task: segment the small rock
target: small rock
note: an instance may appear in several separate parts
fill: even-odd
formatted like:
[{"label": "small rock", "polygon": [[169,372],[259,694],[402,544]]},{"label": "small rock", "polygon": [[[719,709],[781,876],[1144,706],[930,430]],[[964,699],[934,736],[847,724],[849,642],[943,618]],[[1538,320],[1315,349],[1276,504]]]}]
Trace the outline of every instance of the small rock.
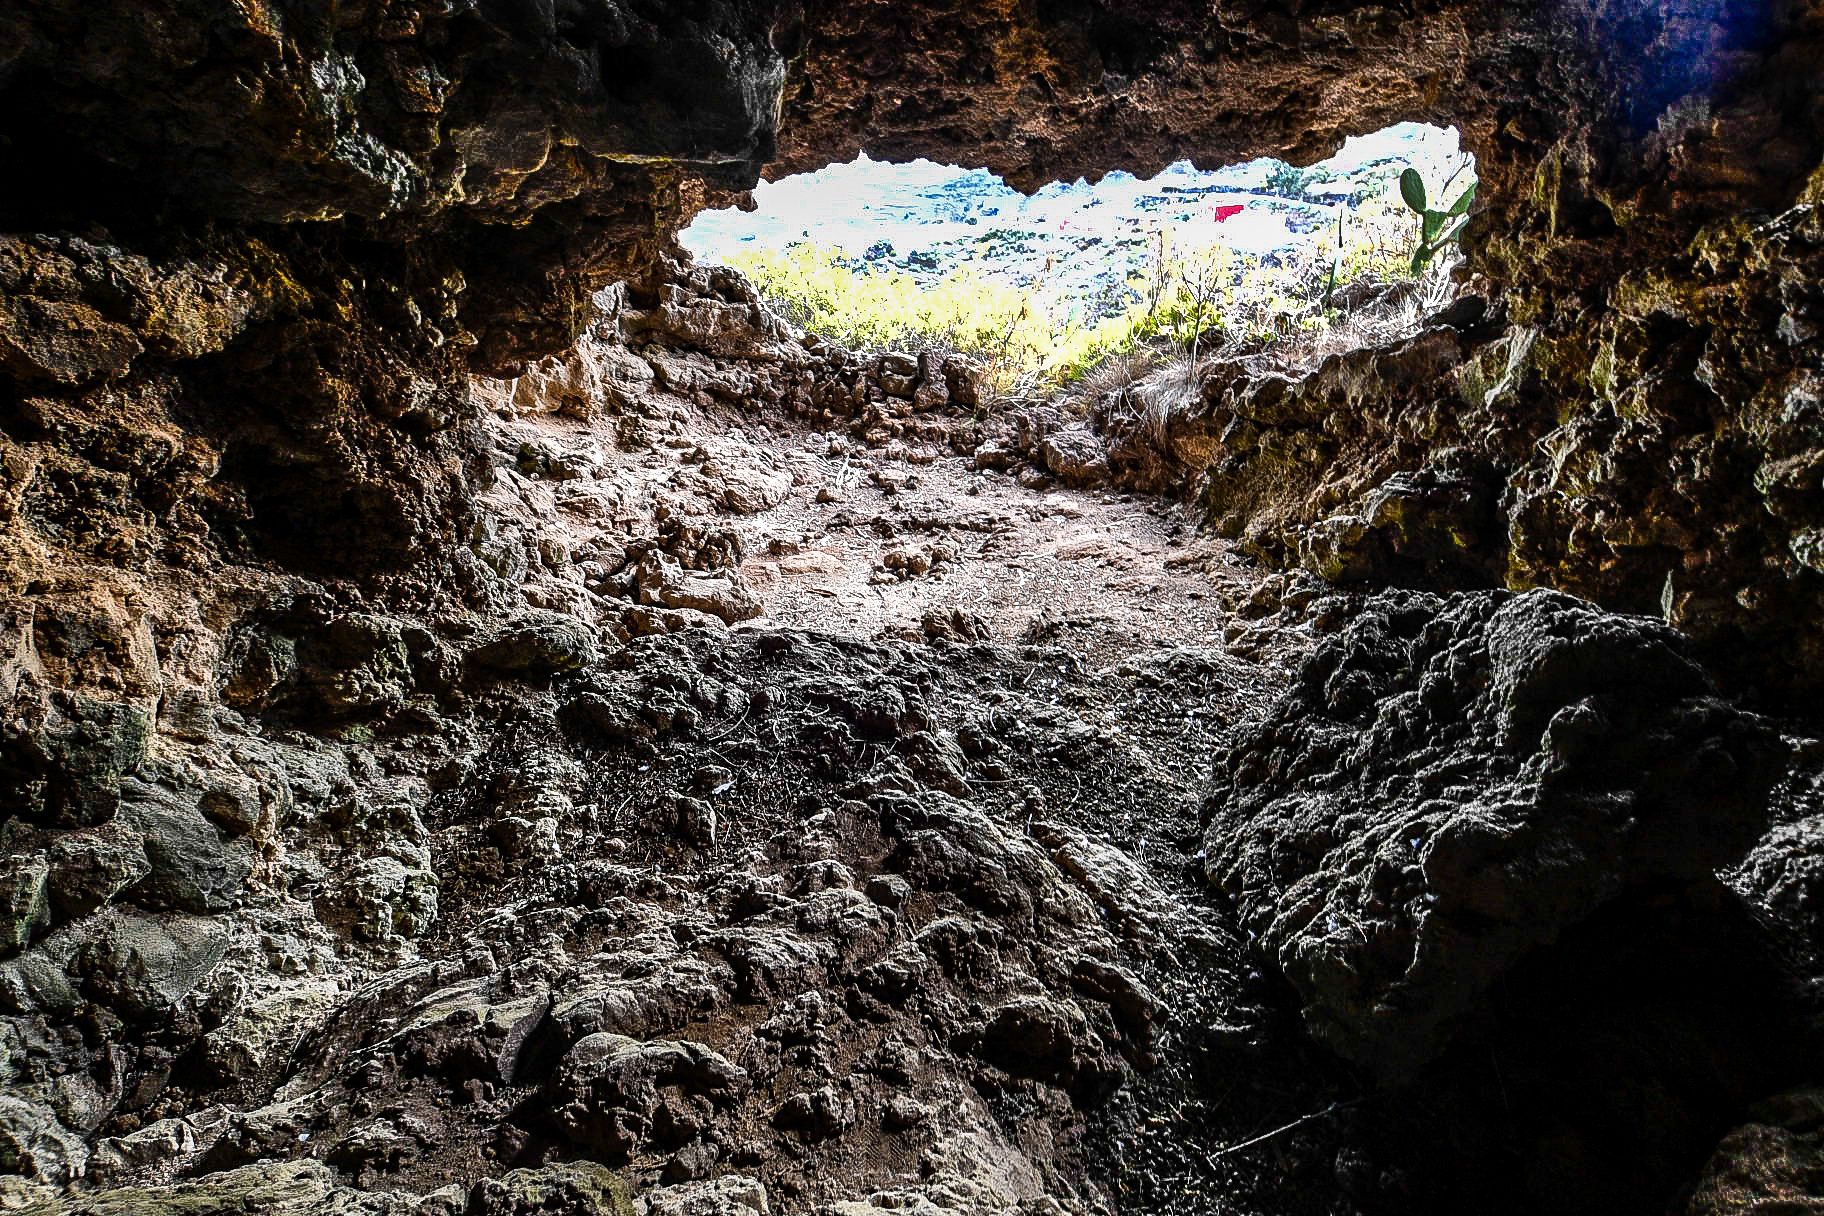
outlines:
[{"label": "small rock", "polygon": [[717,796],[726,792],[734,786],[735,780],[733,773],[729,769],[719,766],[708,766],[697,771],[691,782],[693,792],[700,796],[707,797]]},{"label": "small rock", "polygon": [[926,639],[962,642],[986,641],[990,639],[991,631],[987,621],[980,615],[958,607],[949,609],[935,608],[924,612],[921,622],[921,629]]},{"label": "small rock", "polygon": [[660,1187],[647,1192],[640,1198],[646,1206],[646,1216],[770,1216],[767,1189],[758,1179],[741,1175],[729,1175],[709,1181]]},{"label": "small rock", "polygon": [[140,837],[123,821],[118,819],[100,827],[62,835],[51,846],[50,900],[60,916],[72,918],[91,914],[146,877],[152,869]]},{"label": "small rock", "polygon": [[199,986],[221,962],[228,948],[230,930],[220,918],[176,915],[153,917],[125,915],[114,910],[84,951],[78,967],[85,987],[94,999],[132,1021],[155,1023],[167,1020],[177,1003]]},{"label": "small rock", "polygon": [[470,652],[468,659],[472,668],[499,675],[544,678],[578,670],[594,662],[598,652],[595,630],[576,618],[555,613],[541,612],[523,617],[509,625],[497,637]]},{"label": "small rock", "polygon": [[882,1126],[889,1131],[904,1131],[923,1126],[931,1120],[932,1112],[929,1107],[907,1095],[896,1095],[887,1101],[882,1112]]},{"label": "small rock", "polygon": [[877,379],[883,392],[892,398],[911,399],[915,394],[918,385],[919,365],[915,358],[903,354],[889,353],[881,355],[876,366]]},{"label": "small rock", "polygon": [[817,1090],[799,1093],[789,1098],[774,1111],[773,1124],[783,1130],[796,1131],[808,1141],[814,1142],[826,1140],[842,1134],[856,1124],[855,1100],[832,1086],[825,1086]]},{"label": "small rock", "polygon": [[1106,481],[1108,473],[1107,452],[1100,439],[1086,427],[1074,426],[1050,433],[1039,445],[1039,456],[1048,471],[1066,484],[1078,488],[1094,487]]},{"label": "small rock", "polygon": [[153,787],[140,787],[144,790],[121,808],[121,820],[140,838],[151,872],[132,888],[131,898],[141,906],[195,912],[225,911],[238,905],[254,866],[254,849],[250,840],[228,838],[197,809],[184,804],[180,796]]},{"label": "small rock", "polygon": [[681,838],[701,848],[711,848],[718,842],[718,816],[714,807],[699,799],[680,795],[676,800],[676,827]]},{"label": "small rock", "polygon": [[896,910],[903,907],[912,894],[911,884],[902,876],[897,874],[875,874],[868,879],[865,892],[869,899],[881,906]]},{"label": "small rock", "polygon": [[356,866],[346,884],[346,901],[356,912],[355,928],[358,935],[373,941],[382,941],[393,936],[416,938],[429,928],[438,915],[439,883],[431,870],[409,865],[395,857],[383,856],[364,860]]},{"label": "small rock", "polygon": [[549,816],[532,819],[516,816],[502,816],[491,825],[490,834],[506,856],[516,860],[535,858],[555,858],[561,855],[558,820]]},{"label": "small rock", "polygon": [[0,859],[0,958],[15,953],[27,946],[35,932],[49,921],[49,903],[47,895],[48,861],[42,854]]}]

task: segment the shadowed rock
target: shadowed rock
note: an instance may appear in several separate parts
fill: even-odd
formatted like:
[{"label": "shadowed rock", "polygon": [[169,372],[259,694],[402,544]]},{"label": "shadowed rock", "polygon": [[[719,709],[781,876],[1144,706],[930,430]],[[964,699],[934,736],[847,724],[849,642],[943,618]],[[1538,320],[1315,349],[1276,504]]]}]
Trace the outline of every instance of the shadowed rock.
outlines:
[{"label": "shadowed rock", "polygon": [[1560,594],[1383,595],[1308,661],[1293,692],[1218,765],[1218,788],[1206,804],[1208,867],[1266,953],[1299,991],[1311,1031],[1344,1055],[1388,1076],[1408,1075],[1447,1045],[1454,1021],[1475,1010],[1514,965],[1612,901],[1662,888],[1715,882],[1713,871],[1739,858],[1766,827],[1766,796],[1781,769],[1784,752],[1771,727],[1717,699],[1673,632],[1653,621],[1614,616]]}]

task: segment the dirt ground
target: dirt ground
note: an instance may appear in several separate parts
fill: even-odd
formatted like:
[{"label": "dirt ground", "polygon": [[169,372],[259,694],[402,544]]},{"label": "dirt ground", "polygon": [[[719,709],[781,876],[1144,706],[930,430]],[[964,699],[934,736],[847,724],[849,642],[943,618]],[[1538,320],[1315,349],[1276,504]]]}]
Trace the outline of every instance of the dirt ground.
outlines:
[{"label": "dirt ground", "polygon": [[1196,509],[1187,503],[1111,490],[1077,490],[974,465],[971,458],[939,445],[893,442],[874,448],[846,435],[794,428],[755,426],[750,418],[696,418],[686,440],[680,433],[635,453],[615,450],[591,424],[547,415],[519,423],[543,447],[590,450],[589,475],[553,486],[552,512],[570,524],[569,544],[588,545],[603,529],[653,511],[660,519],[712,515],[738,543],[738,575],[758,598],[759,614],[738,628],[806,628],[855,639],[944,637],[1013,644],[1052,641],[1098,668],[1161,646],[1212,644],[1261,581],[1261,573],[1228,543],[1198,532]]},{"label": "dirt ground", "polygon": [[[1325,1210],[1339,1125],[1324,1112],[1342,1091],[1246,959],[1247,949],[1200,877],[1200,808],[1215,750],[1277,695],[1306,639],[1297,627],[1279,631],[1264,663],[1225,643],[1262,578],[1222,543],[1198,532],[1190,506],[1142,495],[1076,490],[986,469],[943,445],[865,444],[849,436],[731,415],[669,421],[667,437],[628,449],[606,445],[600,425],[545,415],[518,423],[522,450],[569,452],[589,476],[561,478],[553,503],[573,545],[588,548],[602,519],[631,520],[697,567],[690,603],[748,602],[728,627],[686,611],[682,631],[633,637],[600,696],[631,708],[684,700],[691,728],[589,750],[562,836],[577,851],[653,874],[680,915],[714,924],[717,892],[803,871],[806,856],[825,857],[862,885],[907,866],[904,843],[882,835],[880,799],[954,799],[986,816],[1001,845],[977,837],[974,864],[1015,871],[1010,855],[1034,847],[1101,908],[1100,928],[1030,925],[1043,945],[1036,960],[1016,950],[971,979],[940,979],[888,1026],[887,1040],[912,1035],[932,1063],[905,1084],[949,1127],[918,1166],[901,1137],[857,1138],[853,1157],[826,1141],[815,1156],[757,1148],[737,1161],[793,1212],[838,1199],[855,1177],[945,1177],[931,1162],[957,1135],[1005,1138],[1000,1160],[1064,1163],[1036,1186],[1094,1211]],[[1136,1053],[1130,1081],[1072,1114],[1053,1085],[1034,1085],[968,1057],[970,1010],[1048,988],[1046,951],[1100,949],[1133,971],[1155,1013],[1154,1047]],[[499,845],[497,808],[453,800],[436,833],[447,873],[445,934],[453,946],[501,906],[537,907],[550,899],[550,880]],[[682,1014],[666,1032],[737,1058],[770,1005]],[[861,1017],[838,1032],[817,1067],[848,1076],[864,1108],[878,1088],[865,1063],[887,1047]],[[943,882],[914,874],[908,931],[945,924],[958,907]],[[500,750],[497,776],[466,787],[493,790],[536,768],[548,742],[536,732]],[[786,1069],[760,1113],[818,1080]],[[755,1144],[777,1134],[763,1122],[743,1124]],[[1002,910],[967,887],[961,902]],[[700,817],[682,831],[671,807]],[[536,1128],[521,1154],[539,1160]]]},{"label": "dirt ground", "polygon": [[742,521],[750,553],[741,570],[765,601],[767,618],[778,625],[817,628],[854,637],[919,636],[927,617],[962,618],[982,631],[982,640],[1057,641],[1098,667],[1160,644],[1208,642],[1225,621],[1219,593],[1246,585],[1250,573],[1219,544],[1199,537],[1187,506],[1101,491],[1029,488],[1003,472],[972,470],[964,457],[926,452],[856,450],[843,440],[824,444],[814,435],[783,454],[809,480],[773,511]]}]

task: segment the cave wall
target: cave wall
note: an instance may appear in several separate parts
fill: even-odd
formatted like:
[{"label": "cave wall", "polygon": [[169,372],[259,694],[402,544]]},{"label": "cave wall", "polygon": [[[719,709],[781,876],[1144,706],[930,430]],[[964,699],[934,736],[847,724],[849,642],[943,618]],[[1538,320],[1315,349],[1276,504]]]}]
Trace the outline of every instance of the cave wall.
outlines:
[{"label": "cave wall", "polygon": [[[1212,366],[1192,417],[1210,517],[1264,558],[1347,582],[1554,585],[1627,610],[1665,611],[1726,673],[1802,690],[1824,675],[1822,493],[1824,5],[1707,0],[1510,3],[816,2],[604,0],[161,0],[15,0],[0,13],[0,353],[0,795],[6,798],[0,993],[37,1086],[89,1075],[138,1086],[177,1051],[250,1094],[284,1070],[282,1021],[328,1017],[339,984],[388,974],[420,997],[406,944],[439,914],[423,814],[489,747],[476,705],[514,721],[530,687],[599,661],[596,627],[554,611],[495,637],[494,624],[523,612],[537,550],[490,491],[496,380],[569,346],[590,324],[597,290],[626,278],[645,313],[692,306],[650,280],[678,227],[702,205],[732,201],[757,179],[868,151],[984,163],[1023,187],[1079,172],[1328,153],[1347,135],[1407,118],[1460,124],[1487,183],[1465,243],[1472,306],[1400,347],[1345,355],[1297,381]],[[66,1132],[122,1096],[62,1086],[57,1120],[27,1124],[6,1104],[4,1150],[53,1182],[79,1174]],[[256,987],[218,1026],[185,1023],[182,1004],[229,951]],[[698,680],[687,705],[622,670],[608,683],[630,722],[728,708]],[[551,780],[531,758],[488,807],[536,808]],[[285,969],[358,940],[374,957],[306,974]],[[287,1129],[244,1119],[235,1134],[263,1154]],[[328,1038],[371,1031],[381,1013],[354,1006]],[[728,283],[708,312],[758,316]],[[276,1057],[244,1058],[235,1043],[257,1035]],[[284,886],[301,873],[324,918]],[[78,995],[103,1013],[73,1031]]]},{"label": "cave wall", "polygon": [[[1820,608],[1818,287],[1820,5],[1800,2],[1140,5],[1069,0],[952,4],[623,3],[77,4],[27,0],[0,16],[0,172],[29,186],[0,199],[5,305],[0,328],[16,529],[85,543],[53,519],[75,508],[186,520],[171,529],[225,560],[341,577],[422,599],[425,569],[471,566],[446,538],[468,526],[469,372],[509,373],[569,345],[587,325],[592,291],[645,273],[695,208],[736,198],[752,181],[868,151],[983,163],[1022,186],[1117,166],[1145,172],[1187,154],[1208,165],[1263,154],[1318,158],[1351,134],[1407,118],[1459,124],[1485,178],[1465,273],[1492,313],[1443,359],[1366,357],[1283,392],[1214,375],[1205,392],[1212,516],[1265,557],[1340,579],[1554,585],[1627,610],[1662,611],[1724,655],[1746,646],[1773,666],[1821,670],[1803,623]],[[190,454],[191,473],[158,454],[81,456],[139,418]],[[484,569],[436,579],[443,600],[489,601]],[[1477,527],[1414,527],[1453,508]]]},{"label": "cave wall", "polygon": [[[588,323],[595,290],[647,270],[686,217],[721,190],[746,187],[769,156],[793,14],[768,6],[445,4],[30,4],[0,13],[0,177],[18,184],[0,204],[0,360],[8,451],[8,554],[15,592],[33,577],[33,562],[61,554],[100,566],[194,570],[199,560],[352,579],[398,598],[488,604],[487,578],[452,540],[470,529],[475,434],[470,372],[509,372],[570,344]],[[146,535],[130,559],[106,532]]]}]

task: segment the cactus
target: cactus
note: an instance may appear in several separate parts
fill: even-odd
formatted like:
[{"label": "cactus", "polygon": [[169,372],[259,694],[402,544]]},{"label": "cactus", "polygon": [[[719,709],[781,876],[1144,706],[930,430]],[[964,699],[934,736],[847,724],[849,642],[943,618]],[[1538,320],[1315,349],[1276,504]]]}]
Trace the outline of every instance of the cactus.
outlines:
[{"label": "cactus", "polygon": [[[1429,199],[1423,177],[1415,168],[1407,168],[1400,177],[1400,194],[1407,207],[1421,217],[1420,240],[1413,256],[1412,271],[1415,275],[1422,273],[1436,254],[1448,243],[1458,237],[1468,220],[1468,212],[1476,197],[1478,184],[1473,180],[1463,193],[1447,209],[1438,210],[1428,207]],[[1455,176],[1444,186],[1447,192]]]}]

